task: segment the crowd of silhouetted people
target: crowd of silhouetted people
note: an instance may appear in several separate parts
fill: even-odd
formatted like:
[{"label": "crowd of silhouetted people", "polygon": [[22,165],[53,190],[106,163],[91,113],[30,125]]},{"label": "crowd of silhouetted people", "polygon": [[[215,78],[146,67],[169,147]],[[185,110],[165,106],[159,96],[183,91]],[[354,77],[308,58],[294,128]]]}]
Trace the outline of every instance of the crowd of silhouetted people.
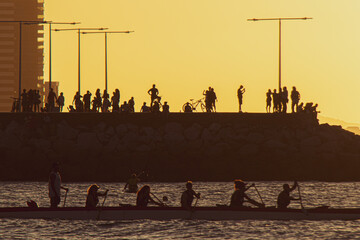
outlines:
[{"label": "crowd of silhouetted people", "polygon": [[[89,90],[82,96],[78,91],[73,98],[72,104],[67,107],[69,112],[99,112],[106,113],[110,112],[119,113],[131,113],[135,112],[135,101],[133,97],[121,104],[120,99],[120,90],[116,88],[111,97],[105,89],[102,94],[98,88],[93,96]],[[17,112],[21,110],[23,112],[61,112],[64,110],[65,98],[62,91],[58,97],[51,87],[44,106],[40,108],[41,98],[39,91],[31,89],[27,91],[24,89],[21,95],[21,101],[15,97],[11,112]],[[279,93],[275,88],[272,92],[270,88],[266,94],[266,113],[287,113],[289,98],[287,87],[279,88]],[[218,100],[214,88],[210,87],[202,92],[204,98],[194,101],[191,98],[192,103],[187,102],[183,105],[182,112],[189,113],[196,111],[197,106],[200,106],[203,112],[216,112],[216,103]],[[161,97],[155,84],[147,92],[150,96],[150,107],[145,101],[141,107],[140,112],[147,113],[170,113],[170,108],[167,102],[161,103]],[[308,113],[317,113],[318,104],[308,103],[300,103],[300,93],[294,86],[290,94],[291,104],[291,113],[299,113],[303,112]],[[242,113],[243,96],[245,92],[245,87],[242,84],[237,91],[237,95],[239,103],[239,112]]]},{"label": "crowd of silhouetted people", "polygon": [[[276,89],[274,89],[272,93],[270,88],[266,94],[266,110],[269,114],[272,110],[273,113],[287,113],[287,106],[289,102],[289,96],[288,92],[287,87],[283,87],[282,89],[280,88],[278,93]],[[315,113],[317,112],[316,108],[318,107],[318,104],[313,105],[313,103],[306,103],[304,107],[304,103],[299,104],[300,100],[300,95],[299,90],[298,92],[295,86],[294,86],[292,90],[290,95],[291,101],[291,112],[293,113],[297,112],[298,113],[302,112],[311,113]]]}]

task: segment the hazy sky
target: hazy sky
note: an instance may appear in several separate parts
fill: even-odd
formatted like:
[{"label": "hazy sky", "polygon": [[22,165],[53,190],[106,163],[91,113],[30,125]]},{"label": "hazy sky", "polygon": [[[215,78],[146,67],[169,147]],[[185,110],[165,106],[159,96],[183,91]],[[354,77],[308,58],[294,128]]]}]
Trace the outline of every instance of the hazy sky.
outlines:
[{"label": "hazy sky", "polygon": [[[202,91],[210,86],[214,88],[218,98],[218,112],[233,112],[238,110],[236,92],[241,83],[246,89],[243,107],[244,112],[265,112],[265,91],[278,87],[278,21],[248,22],[247,18],[292,17],[312,17],[314,20],[282,22],[282,30],[283,86],[296,86],[301,94],[301,101],[318,103],[322,115],[353,122],[360,122],[360,70],[358,66],[360,62],[360,0],[303,0],[299,1],[279,0],[93,0],[46,0],[45,5],[45,19],[53,21],[81,21],[80,27],[107,27],[111,30],[134,30],[134,34],[116,34],[109,36],[108,47],[109,94],[116,88],[120,89],[122,102],[134,95],[137,112],[144,101],[149,102],[149,97],[146,92],[154,82],[157,86],[163,99],[169,102],[171,111],[179,112],[183,104],[191,98],[198,99],[202,97]],[[53,32],[53,81],[59,81],[61,90],[65,94],[67,105],[71,102],[77,88],[77,32]],[[94,93],[97,88],[104,89],[104,35],[82,35],[81,55],[82,95],[87,89]],[[48,79],[48,32],[46,26],[45,31],[45,79]]]}]

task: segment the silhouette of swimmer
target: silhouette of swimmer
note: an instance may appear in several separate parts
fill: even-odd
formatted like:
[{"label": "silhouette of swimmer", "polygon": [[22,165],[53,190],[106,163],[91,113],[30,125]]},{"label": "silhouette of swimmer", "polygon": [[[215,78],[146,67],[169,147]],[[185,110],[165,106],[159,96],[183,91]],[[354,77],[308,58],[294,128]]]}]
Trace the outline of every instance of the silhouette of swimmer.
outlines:
[{"label": "silhouette of swimmer", "polygon": [[155,100],[158,100],[159,102],[161,101],[161,97],[158,96],[159,92],[158,89],[157,89],[155,84],[153,84],[152,88],[148,90],[148,93],[151,97],[151,102],[150,107],[152,107]]},{"label": "silhouette of swimmer", "polygon": [[242,112],[241,106],[243,102],[243,95],[245,92],[245,87],[244,89],[243,85],[240,85],[239,89],[237,91],[237,95],[239,103],[239,112]]},{"label": "silhouette of swimmer", "polygon": [[60,189],[64,189],[67,193],[69,189],[62,186],[61,183],[61,177],[59,171],[60,171],[59,164],[60,163],[54,163],[52,166],[52,168],[49,177],[49,182],[48,186],[49,190],[50,204],[52,208],[56,208],[60,202],[60,195],[61,197]]},{"label": "silhouette of swimmer", "polygon": [[269,113],[271,112],[271,105],[272,97],[272,93],[270,89],[268,89],[268,92],[266,94],[266,112]]}]

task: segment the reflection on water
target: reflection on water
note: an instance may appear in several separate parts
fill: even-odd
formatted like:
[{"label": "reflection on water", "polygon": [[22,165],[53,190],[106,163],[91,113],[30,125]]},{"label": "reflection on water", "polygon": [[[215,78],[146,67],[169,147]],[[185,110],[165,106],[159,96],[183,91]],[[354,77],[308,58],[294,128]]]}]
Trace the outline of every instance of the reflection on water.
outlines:
[{"label": "reflection on water", "polygon": [[[93,220],[81,221],[0,219],[0,230],[1,238],[27,238],[31,239],[38,238],[81,239],[146,239],[151,238],[174,239],[184,238],[211,239],[237,239],[241,238],[262,239],[266,238],[275,239],[304,238],[315,239],[354,239],[360,237],[360,221],[260,221],[256,220],[226,221],[182,220],[161,221],[147,220],[125,221],[97,221]],[[341,183],[307,182],[300,183],[302,196],[305,207],[311,207],[323,205],[334,207],[346,207],[351,208],[360,207],[360,183]],[[26,206],[26,200],[33,199],[41,206],[45,207],[50,205],[47,193],[47,183],[43,182],[2,182],[0,186],[1,191],[0,202],[0,207],[19,206]],[[213,206],[217,204],[229,204],[230,197],[233,191],[233,186],[231,182],[225,183],[194,182],[194,188],[197,192],[201,192],[202,199],[198,201],[197,206]],[[105,183],[99,184],[102,189],[109,189],[109,194],[105,206],[116,206],[120,203],[135,204],[135,194],[126,193],[122,191],[125,183]],[[161,199],[163,195],[169,197],[169,205],[180,206],[180,197],[186,183],[151,183],[152,191]],[[66,206],[84,206],[86,197],[86,189],[92,183],[72,183],[64,185],[70,188],[66,202]],[[267,206],[275,206],[277,194],[281,191],[283,182],[255,182]],[[259,200],[255,190],[249,189],[249,195]],[[299,203],[295,201],[290,207],[300,208]],[[298,192],[294,190],[293,195],[297,197]]]}]

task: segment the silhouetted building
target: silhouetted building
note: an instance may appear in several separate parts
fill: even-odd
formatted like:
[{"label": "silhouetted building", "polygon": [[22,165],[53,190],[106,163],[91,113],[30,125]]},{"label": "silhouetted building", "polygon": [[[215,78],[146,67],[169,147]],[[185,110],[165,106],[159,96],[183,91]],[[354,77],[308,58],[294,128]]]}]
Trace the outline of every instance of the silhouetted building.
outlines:
[{"label": "silhouetted building", "polygon": [[[19,82],[19,23],[6,23],[1,21],[18,21],[22,20],[31,21],[44,21],[44,0],[0,0],[0,111],[10,111],[14,97],[18,98]],[[43,41],[44,34],[42,25],[32,24],[22,24],[22,51],[21,72],[22,76],[21,89],[34,89],[39,90],[41,97],[44,93],[43,72]]]}]

